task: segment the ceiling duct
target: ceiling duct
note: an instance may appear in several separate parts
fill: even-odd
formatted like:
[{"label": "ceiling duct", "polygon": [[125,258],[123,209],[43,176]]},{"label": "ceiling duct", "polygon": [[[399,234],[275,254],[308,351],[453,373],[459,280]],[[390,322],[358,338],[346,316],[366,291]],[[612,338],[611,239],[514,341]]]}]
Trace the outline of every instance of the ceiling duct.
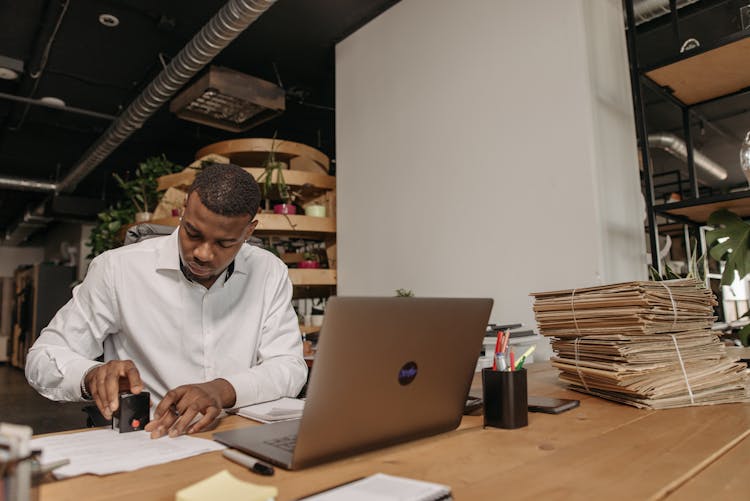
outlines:
[{"label": "ceiling duct", "polygon": [[57,192],[58,185],[55,183],[45,181],[26,179],[16,178],[12,177],[0,176],[0,189],[7,189],[27,191]]},{"label": "ceiling duct", "polygon": [[[676,135],[669,133],[648,134],[648,146],[652,148],[660,148],[686,163],[687,163],[687,147],[684,141]],[[706,184],[709,181],[723,181],[727,179],[728,174],[726,169],[697,150],[693,150],[693,156],[694,164],[697,169],[701,169],[697,173],[698,178]]]},{"label": "ceiling duct", "polygon": [[[59,191],[69,193],[73,191],[80,181],[92,171],[132,134],[137,130],[166,102],[220,52],[266,11],[273,5],[276,0],[229,0],[201,29],[109,127],[84,154],[63,180],[57,186]],[[29,237],[19,230],[24,221],[20,221],[13,230],[6,233],[5,245],[17,245]]]},{"label": "ceiling duct", "polygon": [[[636,26],[641,24],[670,13],[670,0],[635,0],[633,6],[634,17]],[[699,0],[677,0],[676,4],[677,10],[691,4],[695,3]]]},{"label": "ceiling duct", "polygon": [[171,101],[170,110],[180,118],[187,120],[233,132],[241,132],[256,126],[281,114],[285,108],[285,93],[279,86],[261,79],[222,67],[212,66],[202,77]]}]

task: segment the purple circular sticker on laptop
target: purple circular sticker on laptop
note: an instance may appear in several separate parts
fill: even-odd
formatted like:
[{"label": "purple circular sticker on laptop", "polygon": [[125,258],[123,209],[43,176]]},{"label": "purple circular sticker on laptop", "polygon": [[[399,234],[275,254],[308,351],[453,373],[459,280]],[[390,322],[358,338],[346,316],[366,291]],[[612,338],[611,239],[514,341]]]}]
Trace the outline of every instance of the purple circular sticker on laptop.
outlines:
[{"label": "purple circular sticker on laptop", "polygon": [[418,372],[416,362],[410,361],[403,365],[399,372],[398,378],[400,385],[406,385],[411,383],[415,378]]}]

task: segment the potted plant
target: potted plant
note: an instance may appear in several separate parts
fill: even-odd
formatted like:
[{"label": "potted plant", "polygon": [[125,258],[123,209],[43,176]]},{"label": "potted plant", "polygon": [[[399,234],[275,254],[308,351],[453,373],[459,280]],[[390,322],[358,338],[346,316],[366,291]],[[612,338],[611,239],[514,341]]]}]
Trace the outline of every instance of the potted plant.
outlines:
[{"label": "potted plant", "polygon": [[159,177],[181,170],[182,167],[171,162],[163,155],[158,157],[151,157],[140,163],[136,169],[134,178],[125,180],[115,173],[113,176],[126,196],[125,200],[118,200],[106,210],[97,215],[98,219],[97,225],[92,229],[89,241],[91,251],[88,257],[92,258],[105,251],[122,245],[122,229],[133,222],[140,222],[146,215],[136,216],[139,212],[145,213],[156,207],[162,194],[157,191]]},{"label": "potted plant", "polygon": [[276,133],[274,133],[270,150],[266,159],[263,165],[264,171],[257,180],[261,187],[262,193],[266,203],[265,209],[269,211],[271,199],[281,201],[273,206],[274,213],[279,214],[296,214],[296,208],[292,203],[294,196],[285,181],[283,171],[287,168],[287,164],[281,161],[276,158],[276,151],[279,143],[276,140]]},{"label": "potted plant", "polygon": [[168,160],[164,155],[158,157],[151,157],[140,163],[136,169],[134,178],[126,181],[116,173],[112,173],[118,184],[130,201],[135,209],[134,222],[142,222],[150,220],[152,211],[158,203],[160,197],[157,190],[159,177],[174,172],[180,168]]},{"label": "potted plant", "polygon": [[319,257],[317,253],[308,251],[303,253],[303,259],[298,265],[299,268],[316,269],[320,267]]},{"label": "potted plant", "polygon": [[114,205],[98,214],[98,224],[92,228],[88,244],[91,248],[90,254],[86,257],[90,259],[98,255],[107,250],[117,247],[121,244],[120,237],[120,230],[134,221],[135,210],[132,205],[119,201]]}]

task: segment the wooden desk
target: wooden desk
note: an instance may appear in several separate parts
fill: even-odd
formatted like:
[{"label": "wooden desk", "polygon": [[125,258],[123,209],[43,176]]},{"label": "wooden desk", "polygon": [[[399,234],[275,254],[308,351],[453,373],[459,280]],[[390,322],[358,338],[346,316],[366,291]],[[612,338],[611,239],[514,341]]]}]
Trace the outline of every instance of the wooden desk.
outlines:
[{"label": "wooden desk", "polygon": [[[483,429],[481,416],[465,416],[458,430],[300,471],[290,472],[277,468],[274,477],[260,477],[226,460],[217,452],[133,472],[100,477],[89,475],[43,485],[40,499],[55,500],[105,499],[173,499],[176,491],[224,469],[243,480],[279,487],[279,501],[292,499],[376,472],[382,472],[449,484],[456,499],[499,499],[507,494],[513,498],[590,499],[747,499],[750,492],[750,478],[745,470],[750,458],[750,405],[737,404],[656,411],[641,410],[572,392],[563,388],[556,378],[557,372],[544,362],[529,365],[529,386],[531,394],[578,398],[582,406],[560,415],[530,414],[528,427],[516,430]],[[222,422],[218,429],[223,430],[253,425],[251,421],[233,415]],[[211,432],[198,435],[210,438]]]}]

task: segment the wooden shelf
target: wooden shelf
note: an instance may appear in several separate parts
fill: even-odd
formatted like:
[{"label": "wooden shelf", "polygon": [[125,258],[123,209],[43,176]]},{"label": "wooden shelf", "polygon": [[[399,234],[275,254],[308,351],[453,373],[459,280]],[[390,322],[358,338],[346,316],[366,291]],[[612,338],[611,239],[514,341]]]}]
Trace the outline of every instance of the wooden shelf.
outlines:
[{"label": "wooden shelf", "polygon": [[720,197],[705,197],[679,202],[653,206],[656,213],[663,214],[686,218],[692,222],[698,224],[702,224],[706,223],[710,215],[717,210],[724,208],[733,212],[742,218],[750,218],[750,190],[729,195],[725,195]]},{"label": "wooden shelf", "polygon": [[294,286],[317,285],[336,285],[337,277],[336,270],[330,269],[289,269],[289,276]]},{"label": "wooden shelf", "polygon": [[673,63],[647,72],[646,76],[662,86],[666,86],[672,89],[675,97],[684,103],[690,105],[730,94],[741,90],[750,87],[750,64],[746,64],[750,59],[750,36],[695,55],[685,54],[685,58]]},{"label": "wooden shelf", "polygon": [[210,154],[217,154],[229,158],[232,163],[244,167],[258,167],[262,165],[268,156],[268,152],[273,149],[278,160],[289,163],[292,170],[316,170],[322,173],[328,173],[330,169],[330,161],[328,157],[316,149],[303,144],[290,141],[259,138],[245,138],[224,141],[211,144],[203,148],[196,153],[196,158],[198,159]]},{"label": "wooden shelf", "polygon": [[301,324],[303,325],[299,325],[300,331],[304,334],[316,334],[320,332],[321,328],[321,326],[308,325]]},{"label": "wooden shelf", "polygon": [[[294,235],[304,238],[318,238],[335,235],[336,231],[336,223],[334,218],[325,218],[301,215],[286,215],[265,213],[257,214],[257,219],[259,223],[254,234],[263,235],[276,235],[283,236]],[[153,224],[177,227],[179,224],[179,217],[169,217],[148,221]]]},{"label": "wooden shelf", "polygon": [[291,235],[306,238],[322,238],[326,236],[335,236],[336,230],[336,223],[334,218],[326,218],[301,215],[286,215],[262,213],[257,216],[259,223],[256,229],[255,233],[259,235],[277,235],[286,236]]},{"label": "wooden shelf", "polygon": [[[336,190],[336,178],[327,174],[287,169],[283,173],[285,183],[293,188],[298,188],[304,186],[309,186],[320,191],[331,190]],[[158,179],[158,190],[161,191],[173,187],[179,188],[184,190],[191,185],[198,171],[196,169],[188,168],[178,173],[163,176]],[[244,169],[257,179],[263,174],[264,169],[259,167]]]}]

